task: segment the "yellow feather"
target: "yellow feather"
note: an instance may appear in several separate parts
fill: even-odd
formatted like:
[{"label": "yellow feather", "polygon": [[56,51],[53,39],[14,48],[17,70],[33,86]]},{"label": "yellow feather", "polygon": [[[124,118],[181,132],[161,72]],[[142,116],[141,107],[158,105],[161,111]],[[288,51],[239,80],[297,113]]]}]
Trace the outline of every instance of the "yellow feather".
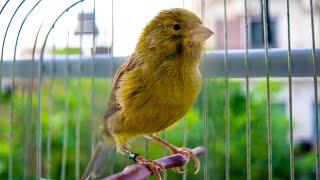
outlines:
[{"label": "yellow feather", "polygon": [[134,52],[119,69],[114,78],[112,91],[106,109],[104,124],[104,130],[101,132],[105,139],[111,135],[115,140],[118,152],[123,152],[124,148],[128,147],[128,140],[138,136],[149,135],[160,131],[170,126],[184,116],[194,103],[200,91],[201,85],[201,75],[199,71],[199,63],[203,48],[203,42],[212,35],[211,31],[203,26],[201,21],[193,12],[179,8],[161,11],[145,28],[140,37]]}]

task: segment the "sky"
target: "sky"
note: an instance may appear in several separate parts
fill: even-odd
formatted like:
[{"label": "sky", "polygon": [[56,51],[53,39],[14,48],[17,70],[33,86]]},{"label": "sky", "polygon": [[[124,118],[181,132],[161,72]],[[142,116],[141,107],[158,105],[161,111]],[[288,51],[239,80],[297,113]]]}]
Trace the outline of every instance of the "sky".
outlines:
[{"label": "sky", "polygon": [[[114,0],[114,11],[112,14],[112,0],[95,0],[96,23],[98,28],[99,34],[96,39],[96,46],[111,46],[113,36],[114,40],[114,56],[126,56],[133,52],[135,46],[138,38],[144,26],[159,12],[164,9],[179,7],[190,9],[192,4],[191,0],[128,0]],[[28,58],[25,53],[30,51],[34,45],[37,33],[40,27],[39,36],[37,43],[38,52],[40,50],[48,33],[56,18],[66,9],[77,1],[75,0],[40,0],[40,2],[26,20],[21,30],[17,45],[17,59],[21,59]],[[14,49],[19,30],[23,21],[27,14],[31,9],[39,0],[11,0],[6,6],[0,16],[0,39],[4,44],[4,49],[3,54],[4,60],[8,60],[13,59]],[[52,47],[54,43],[57,48],[65,48],[69,38],[69,47],[79,47],[80,38],[74,32],[78,23],[77,19],[78,15],[81,11],[90,13],[94,10],[93,0],[86,0],[75,6],[67,12],[59,19],[48,37],[46,48],[47,53]],[[92,35],[87,35],[84,39],[84,48],[92,46]],[[7,32],[6,31],[10,20],[19,5],[21,4],[12,21]],[[0,1],[0,8],[2,8],[6,1]],[[114,26],[112,30],[112,17]],[[0,48],[2,48],[3,43],[1,43]]]}]

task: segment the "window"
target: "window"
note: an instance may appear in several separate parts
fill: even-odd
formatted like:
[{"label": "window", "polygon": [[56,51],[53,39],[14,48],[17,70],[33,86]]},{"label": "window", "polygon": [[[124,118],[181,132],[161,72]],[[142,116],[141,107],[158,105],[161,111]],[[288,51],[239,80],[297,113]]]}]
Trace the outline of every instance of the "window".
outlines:
[{"label": "window", "polygon": [[[254,18],[255,19],[251,19],[249,26],[250,26],[250,33],[249,31],[250,42],[251,48],[264,48],[264,40],[263,27],[263,23],[262,19]],[[269,48],[273,48],[277,47],[276,36],[277,38],[277,26],[276,19],[272,18],[270,18],[270,22],[268,28],[269,28],[268,35]]]}]

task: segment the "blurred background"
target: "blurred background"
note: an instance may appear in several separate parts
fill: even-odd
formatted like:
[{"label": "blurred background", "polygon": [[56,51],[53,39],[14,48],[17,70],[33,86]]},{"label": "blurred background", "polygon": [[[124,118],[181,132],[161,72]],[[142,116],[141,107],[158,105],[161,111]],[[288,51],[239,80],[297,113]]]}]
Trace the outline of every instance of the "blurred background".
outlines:
[{"label": "blurred background", "polygon": [[[205,25],[215,33],[206,43],[206,52],[221,53],[230,53],[248,48],[250,53],[256,49],[265,51],[266,43],[270,49],[277,48],[287,50],[289,44],[292,49],[311,50],[320,46],[320,2],[310,0],[290,0],[290,41],[288,41],[287,1],[283,0],[156,0],[106,0],[64,1],[42,0],[10,0],[0,2],[0,36],[1,42],[0,91],[0,179],[33,179],[40,177],[47,179],[79,179],[84,171],[98,138],[99,125],[103,118],[105,107],[111,88],[112,77],[125,58],[132,53],[143,27],[161,10],[176,7],[185,8],[193,11],[201,17]],[[224,68],[220,70],[225,76],[205,76],[202,91],[194,106],[183,119],[159,135],[175,145],[189,147],[206,146],[207,155],[201,157],[201,171],[195,175],[192,161],[187,166],[188,172],[184,175],[178,175],[167,169],[164,179],[264,179],[270,177],[277,179],[291,179],[293,174],[296,179],[315,179],[317,171],[316,160],[316,152],[318,101],[315,88],[318,84],[317,78],[311,75],[307,77],[293,77],[291,85],[287,76],[270,77],[270,84],[265,76],[241,76],[229,77]],[[143,138],[138,138],[132,141],[132,150],[151,159],[159,158],[170,154],[158,144]],[[105,169],[104,177],[122,170],[131,163],[127,157],[114,152]],[[279,69],[284,74],[288,74],[288,69]],[[203,61],[215,61],[204,56]],[[207,66],[205,74],[213,70]],[[319,55],[315,56],[315,62],[319,61]],[[265,66],[265,61],[260,61],[261,66]],[[313,6],[313,25],[311,18]],[[290,124],[294,128],[290,132]],[[244,64],[245,59],[239,58]],[[245,17],[245,2],[247,7]],[[264,35],[268,33],[267,40]]]}]

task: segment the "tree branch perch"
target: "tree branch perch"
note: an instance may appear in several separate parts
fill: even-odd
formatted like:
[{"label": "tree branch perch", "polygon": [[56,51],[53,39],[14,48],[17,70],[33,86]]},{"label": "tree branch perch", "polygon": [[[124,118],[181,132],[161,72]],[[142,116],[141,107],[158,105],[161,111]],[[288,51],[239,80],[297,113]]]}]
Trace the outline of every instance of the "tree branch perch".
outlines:
[{"label": "tree branch perch", "polygon": [[[133,179],[138,180],[146,180],[153,173],[147,167],[142,165],[136,164],[127,166],[122,172],[121,172],[105,178],[102,179],[105,180],[129,180]],[[160,163],[164,165],[166,169],[174,167],[183,166],[187,161],[186,157],[184,155],[180,154],[173,154],[175,155],[167,156],[153,161]],[[202,147],[197,147],[193,149],[193,152],[198,156],[202,155],[205,153],[205,149]]]}]

